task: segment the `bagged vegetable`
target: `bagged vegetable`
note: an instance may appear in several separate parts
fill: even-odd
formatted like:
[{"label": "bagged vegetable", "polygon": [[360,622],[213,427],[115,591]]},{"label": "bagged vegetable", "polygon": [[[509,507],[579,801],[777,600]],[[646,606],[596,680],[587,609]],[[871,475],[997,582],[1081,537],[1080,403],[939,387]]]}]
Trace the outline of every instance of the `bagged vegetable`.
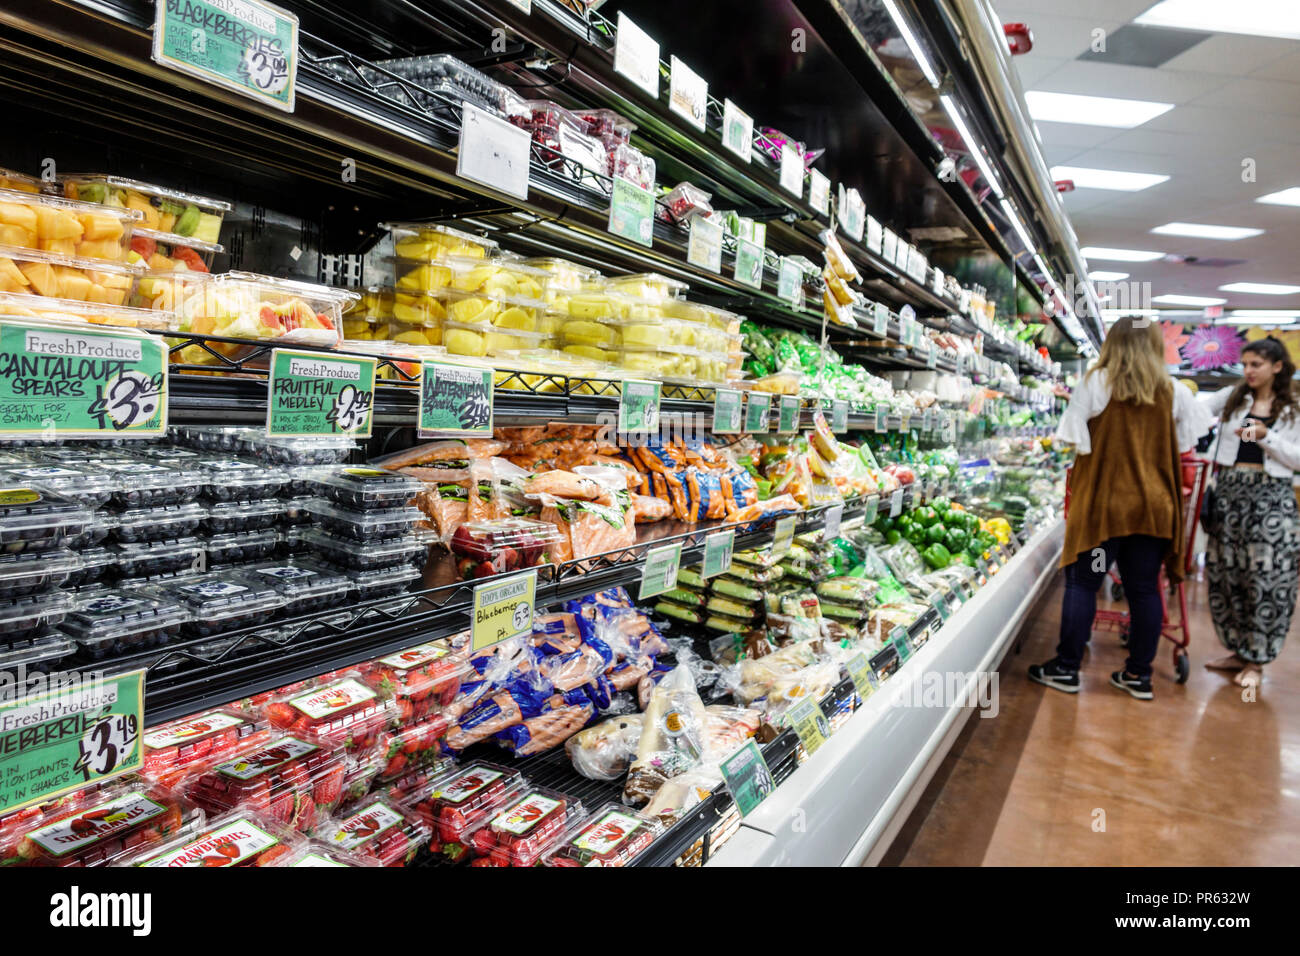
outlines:
[{"label": "bagged vegetable", "polygon": [[664,782],[685,772],[698,764],[704,751],[705,710],[688,670],[679,666],[663,677],[655,687],[643,716],[642,733],[638,745],[637,756],[629,771],[622,800],[629,806],[642,806],[652,798]]}]

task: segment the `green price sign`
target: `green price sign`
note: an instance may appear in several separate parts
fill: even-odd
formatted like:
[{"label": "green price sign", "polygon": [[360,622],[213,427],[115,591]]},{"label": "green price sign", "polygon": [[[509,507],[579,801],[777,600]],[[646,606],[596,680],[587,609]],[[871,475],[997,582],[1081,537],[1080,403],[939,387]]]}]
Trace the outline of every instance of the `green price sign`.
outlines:
[{"label": "green price sign", "polygon": [[643,600],[659,595],[675,587],[680,564],[682,547],[681,542],[650,549],[647,553],[645,563],[643,567],[638,600]]},{"label": "green price sign", "polygon": [[831,729],[817,699],[811,696],[806,696],[787,710],[785,715],[786,721],[795,731],[809,756],[813,755],[826,741],[830,735]]},{"label": "green price sign", "polygon": [[878,404],[875,409],[875,418],[874,423],[876,432],[884,433],[888,431],[888,418],[890,410],[887,406]]},{"label": "green price sign", "polygon": [[890,501],[889,517],[893,518],[898,516],[902,511],[905,493],[903,488],[900,487],[891,494]]},{"label": "green price sign", "polygon": [[769,421],[770,397],[768,393],[751,391],[747,394],[744,431],[750,434],[758,434],[767,433],[770,429]]},{"label": "green price sign", "polygon": [[653,193],[622,177],[614,176],[612,189],[608,231],[630,241],[649,247],[653,245],[654,199]]},{"label": "green price sign", "polygon": [[798,430],[801,410],[801,400],[796,396],[782,396],[780,400],[778,430],[778,434],[792,434]]},{"label": "green price sign", "polygon": [[345,434],[357,438],[371,438],[377,359],[331,353],[274,349],[272,355],[268,387],[267,434],[272,437],[313,437]]},{"label": "green price sign", "polygon": [[865,700],[872,695],[879,686],[879,680],[871,664],[869,657],[863,652],[857,652],[846,662],[845,666],[849,676],[860,698]]},{"label": "green price sign", "polygon": [[130,332],[113,333],[0,321],[0,437],[40,437],[49,440],[71,438],[150,438],[166,433],[168,381],[166,347],[162,340],[146,334]]},{"label": "green price sign", "polygon": [[658,430],[661,386],[658,382],[635,380],[622,380],[621,387],[618,418],[618,434],[639,433],[651,433]]},{"label": "green price sign", "polygon": [[898,654],[900,661],[905,662],[911,656],[912,650],[908,638],[907,630],[901,626],[897,626],[890,632],[890,640]]},{"label": "green price sign", "polygon": [[776,784],[761,752],[752,738],[730,756],[722,760],[719,766],[720,771],[742,816],[747,816],[755,809],[775,790]]},{"label": "green price sign", "polygon": [[691,219],[688,246],[688,262],[717,274],[721,273],[721,262],[723,243],[723,231],[720,225],[697,216]]},{"label": "green price sign", "polygon": [[802,284],[803,272],[798,263],[791,259],[782,257],[780,261],[780,265],[778,277],[778,295],[781,299],[795,305],[802,297]]},{"label": "green price sign", "polygon": [[930,602],[938,612],[941,621],[947,621],[951,613],[947,601],[941,593],[936,591],[930,597]]},{"label": "green price sign", "polygon": [[875,522],[878,515],[879,503],[879,495],[871,495],[866,498],[863,519],[864,524],[869,525]]},{"label": "green price sign", "polygon": [[705,578],[711,578],[725,573],[731,569],[735,534],[734,529],[711,534],[705,538],[705,549],[701,575]]},{"label": "green price sign", "polygon": [[537,575],[534,569],[499,581],[487,582],[477,585],[474,590],[472,629],[472,648],[476,652],[510,638],[532,632]]},{"label": "green price sign", "polygon": [[261,0],[168,0],[155,3],[152,57],[155,62],[291,113],[294,109],[296,76],[298,61],[298,17]]},{"label": "green price sign", "polygon": [[932,412],[930,408],[928,407],[923,410],[921,428],[922,432],[931,432],[933,425]]},{"label": "green price sign", "polygon": [[[17,683],[0,683],[0,815],[31,804],[46,802],[94,782],[142,769],[144,670],[136,670],[105,679],[100,672],[87,671],[62,675],[56,687],[41,673],[28,674]],[[90,605],[117,597],[92,599]]]},{"label": "green price sign", "polygon": [[713,412],[712,431],[716,434],[733,434],[738,433],[742,430],[743,418],[743,394],[737,390],[720,388],[716,390]]},{"label": "green price sign", "polygon": [[775,524],[774,537],[771,552],[773,556],[781,556],[789,551],[793,540],[796,518],[793,514],[777,520]]},{"label": "green price sign", "polygon": [[492,372],[485,369],[425,362],[421,369],[420,403],[418,429],[420,437],[478,437],[491,438],[493,431],[493,407],[494,393]]},{"label": "green price sign", "polygon": [[734,272],[734,276],[737,281],[756,289],[760,289],[762,285],[764,258],[764,251],[763,246],[744,239],[738,239]]}]

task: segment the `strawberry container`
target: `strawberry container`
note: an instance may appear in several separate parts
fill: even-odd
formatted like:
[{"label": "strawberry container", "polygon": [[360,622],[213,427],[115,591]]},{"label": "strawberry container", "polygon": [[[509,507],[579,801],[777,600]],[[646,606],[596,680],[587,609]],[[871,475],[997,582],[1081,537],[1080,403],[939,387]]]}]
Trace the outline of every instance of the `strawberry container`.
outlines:
[{"label": "strawberry container", "polygon": [[653,191],[655,187],[656,165],[655,160],[629,144],[620,142],[609,148],[606,157],[607,174],[611,177],[620,177],[629,181],[644,189]]},{"label": "strawberry container", "polygon": [[463,523],[454,533],[449,543],[452,554],[456,556],[458,575],[464,579],[483,577],[547,564],[551,562],[550,552],[562,540],[563,534],[554,524],[523,518],[503,518]]},{"label": "strawberry container", "polygon": [[122,864],[145,867],[180,868],[255,867],[280,865],[285,857],[302,852],[309,844],[305,838],[264,815],[244,810],[237,810],[209,820],[199,833],[178,838],[133,857]]},{"label": "strawberry container", "polygon": [[547,167],[556,170],[564,170],[566,158],[587,169],[603,173],[605,169],[605,149],[600,139],[589,134],[589,124],[570,111],[551,101],[527,101],[509,118],[511,123],[530,132],[534,144],[541,146],[540,161]]},{"label": "strawberry container", "polygon": [[267,865],[280,868],[317,867],[380,867],[379,863],[375,859],[356,856],[331,847],[320,841],[312,839],[282,855],[278,856]]},{"label": "strawberry container", "polygon": [[143,223],[140,212],[51,196],[0,189],[0,246],[17,247],[65,256],[121,263],[127,259],[133,228]]},{"label": "strawberry container", "polygon": [[320,678],[305,687],[272,698],[261,707],[262,712],[275,728],[297,734],[310,735],[345,750],[361,750],[375,746],[383,729],[390,720],[392,709],[376,690],[361,682],[357,671],[347,671],[344,676],[333,679]]},{"label": "strawberry container", "polygon": [[431,713],[393,730],[386,735],[382,750],[383,754],[383,765],[377,775],[379,782],[392,782],[413,770],[439,763],[443,757],[438,743],[450,727],[450,719],[441,713]]},{"label": "strawberry container", "polygon": [[396,728],[438,713],[456,697],[463,681],[473,669],[462,655],[454,652],[444,643],[426,643],[373,661],[362,667],[363,680],[385,700],[392,702],[391,720]]},{"label": "strawberry container", "polygon": [[638,127],[624,117],[612,110],[606,109],[581,109],[573,111],[576,118],[586,125],[586,132],[590,135],[598,138],[608,145],[629,142],[631,134]]},{"label": "strawberry container", "polygon": [[399,867],[407,865],[424,845],[428,844],[433,834],[433,826],[407,808],[381,797],[374,797],[365,801],[359,809],[342,819],[332,820],[322,827],[318,837],[326,845],[347,853],[372,859],[386,867]]},{"label": "strawberry container", "polygon": [[239,809],[265,814],[272,820],[298,832],[312,833],[319,824],[321,815],[333,809],[342,799],[346,769],[342,750],[298,735],[284,735],[241,749],[228,759],[190,777],[185,788],[190,798],[212,815]]},{"label": "strawberry container", "polygon": [[202,765],[222,762],[235,753],[250,746],[254,741],[267,742],[270,738],[269,725],[264,721],[228,708],[220,708],[149,728],[143,736],[144,775],[152,780],[173,785]]},{"label": "strawberry container", "polygon": [[552,866],[582,867],[586,866],[617,867],[627,866],[652,845],[662,831],[661,825],[642,816],[617,803],[610,803],[603,806],[568,830],[544,859],[544,865]]},{"label": "strawberry container", "polygon": [[408,805],[425,821],[435,827],[434,838],[441,844],[461,844],[469,831],[488,819],[524,785],[524,778],[518,771],[486,762],[477,761],[428,783],[408,794]]},{"label": "strawberry container", "polygon": [[581,803],[560,792],[540,787],[524,787],[483,824],[467,835],[466,843],[476,858],[474,866],[528,867],[536,865],[545,853],[557,843],[571,824],[583,816]]},{"label": "strawberry container", "polygon": [[140,225],[146,228],[202,242],[216,243],[224,216],[232,209],[228,202],[204,197],[165,187],[120,177],[98,174],[69,174],[58,179],[66,197],[118,209],[133,210],[140,218]]}]

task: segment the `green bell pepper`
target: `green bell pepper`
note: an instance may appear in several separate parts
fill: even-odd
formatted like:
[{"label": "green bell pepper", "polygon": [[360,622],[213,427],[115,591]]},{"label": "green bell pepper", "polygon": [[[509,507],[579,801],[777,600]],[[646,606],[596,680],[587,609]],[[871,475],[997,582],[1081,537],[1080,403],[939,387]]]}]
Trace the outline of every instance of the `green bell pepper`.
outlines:
[{"label": "green bell pepper", "polygon": [[926,528],[918,523],[912,522],[902,531],[903,537],[917,548],[923,548],[926,544]]},{"label": "green bell pepper", "polygon": [[951,504],[951,500],[945,496],[940,496],[930,502],[930,506],[936,510],[945,521],[950,512]]},{"label": "green bell pepper", "polygon": [[900,540],[904,540],[902,534],[896,529],[891,529],[885,532],[885,537],[887,544],[892,545],[898,543]]},{"label": "green bell pepper", "polygon": [[917,509],[913,513],[913,520],[920,523],[922,526],[927,527],[934,524],[940,520],[938,513],[934,508],[927,505]]},{"label": "green bell pepper", "polygon": [[964,551],[970,542],[970,536],[966,530],[955,527],[951,527],[944,536],[942,542],[947,549],[954,554],[961,551]]},{"label": "green bell pepper", "polygon": [[935,523],[925,529],[925,540],[927,544],[944,543],[947,531],[944,525],[940,523]]},{"label": "green bell pepper", "polygon": [[952,558],[951,554],[944,545],[936,543],[928,546],[922,552],[922,557],[931,568],[938,570],[948,566]]}]

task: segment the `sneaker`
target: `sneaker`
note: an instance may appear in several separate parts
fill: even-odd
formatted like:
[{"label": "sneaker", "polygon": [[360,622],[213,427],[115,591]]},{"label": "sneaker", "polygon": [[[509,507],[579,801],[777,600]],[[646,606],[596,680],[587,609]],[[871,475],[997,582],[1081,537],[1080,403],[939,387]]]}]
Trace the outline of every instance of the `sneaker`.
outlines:
[{"label": "sneaker", "polygon": [[1080,686],[1078,671],[1067,669],[1059,665],[1055,658],[1041,665],[1033,665],[1028,668],[1028,675],[1031,680],[1060,691],[1067,693],[1078,693]]},{"label": "sneaker", "polygon": [[1154,696],[1151,685],[1150,677],[1135,677],[1122,670],[1111,673],[1110,681],[1111,685],[1128,693],[1135,698],[1141,700],[1152,700]]}]

